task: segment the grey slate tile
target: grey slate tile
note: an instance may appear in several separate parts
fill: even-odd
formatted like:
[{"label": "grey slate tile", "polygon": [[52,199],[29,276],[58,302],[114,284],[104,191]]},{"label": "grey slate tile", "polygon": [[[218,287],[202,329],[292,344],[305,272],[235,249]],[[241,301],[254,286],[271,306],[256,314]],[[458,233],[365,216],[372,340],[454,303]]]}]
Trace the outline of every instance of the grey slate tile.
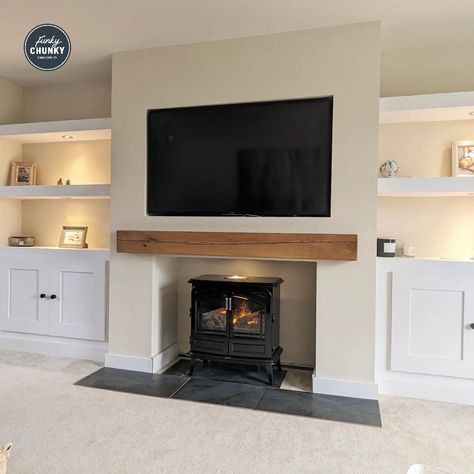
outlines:
[{"label": "grey slate tile", "polygon": [[190,379],[187,377],[182,377],[171,375],[162,375],[108,368],[102,368],[74,384],[80,386],[98,388],[143,395],[168,398],[185,383]]},{"label": "grey slate tile", "polygon": [[258,386],[239,383],[217,381],[198,378],[192,378],[171,397],[175,399],[188,400],[229,406],[250,408],[254,409],[265,392],[266,388]]},{"label": "grey slate tile", "polygon": [[266,390],[256,409],[261,410],[316,418],[382,427],[378,402],[379,401],[336,396],[293,391],[280,389],[281,390]]}]

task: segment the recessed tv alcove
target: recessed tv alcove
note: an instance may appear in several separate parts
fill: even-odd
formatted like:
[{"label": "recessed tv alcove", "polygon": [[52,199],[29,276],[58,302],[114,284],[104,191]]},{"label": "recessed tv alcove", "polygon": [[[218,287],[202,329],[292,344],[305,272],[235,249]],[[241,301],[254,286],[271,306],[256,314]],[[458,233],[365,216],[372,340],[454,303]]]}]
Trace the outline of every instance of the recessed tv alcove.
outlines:
[{"label": "recessed tv alcove", "polygon": [[331,209],[331,168],[333,97],[318,98],[150,110],[148,114],[148,148],[147,213],[153,216],[296,216],[329,217]]}]

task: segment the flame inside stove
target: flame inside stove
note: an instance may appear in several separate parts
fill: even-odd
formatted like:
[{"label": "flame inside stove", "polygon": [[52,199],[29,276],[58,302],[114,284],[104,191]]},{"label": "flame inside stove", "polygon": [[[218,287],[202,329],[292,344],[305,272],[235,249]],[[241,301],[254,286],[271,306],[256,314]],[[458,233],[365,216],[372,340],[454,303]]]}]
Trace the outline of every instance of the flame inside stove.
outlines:
[{"label": "flame inside stove", "polygon": [[260,321],[260,311],[252,312],[248,304],[247,298],[241,297],[239,302],[234,309],[232,315],[232,321],[235,328],[241,329],[250,328],[258,326]]}]

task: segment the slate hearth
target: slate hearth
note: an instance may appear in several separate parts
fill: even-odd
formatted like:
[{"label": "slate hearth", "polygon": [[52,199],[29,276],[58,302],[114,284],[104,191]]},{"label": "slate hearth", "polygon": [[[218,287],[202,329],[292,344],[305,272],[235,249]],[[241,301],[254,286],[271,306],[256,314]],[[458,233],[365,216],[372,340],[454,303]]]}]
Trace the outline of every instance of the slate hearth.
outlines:
[{"label": "slate hearth", "polygon": [[272,412],[381,427],[381,422],[378,401],[325,395],[281,389],[273,386],[218,380],[196,376],[191,378],[184,374],[178,375],[166,374],[152,374],[108,368],[103,368],[79,381],[75,385],[157,397],[186,400]]}]

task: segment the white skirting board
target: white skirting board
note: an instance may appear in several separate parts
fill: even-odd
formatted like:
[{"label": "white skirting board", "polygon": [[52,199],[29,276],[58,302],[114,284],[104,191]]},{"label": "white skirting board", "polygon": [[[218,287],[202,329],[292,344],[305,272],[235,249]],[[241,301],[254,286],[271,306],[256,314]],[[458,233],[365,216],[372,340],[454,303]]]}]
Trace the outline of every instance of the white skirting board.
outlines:
[{"label": "white skirting board", "polygon": [[49,336],[35,335],[0,331],[0,349],[43,354],[53,356],[90,360],[104,364],[104,359],[108,349],[108,344],[104,342],[91,341],[76,339],[72,339]]},{"label": "white skirting board", "polygon": [[378,382],[380,393],[384,395],[399,396],[413,398],[470,405],[474,405],[474,380],[463,379],[448,377],[442,377],[413,374],[407,374],[391,372],[386,372]]},{"label": "white skirting board", "polygon": [[313,393],[339,396],[343,396],[357,398],[378,400],[378,387],[376,383],[368,383],[355,381],[323,378],[317,377],[313,372]]},{"label": "white skirting board", "polygon": [[170,346],[159,353],[152,357],[147,357],[126,355],[107,353],[105,356],[105,366],[111,368],[151,373],[155,373],[178,357],[179,353],[179,347],[178,342]]}]

